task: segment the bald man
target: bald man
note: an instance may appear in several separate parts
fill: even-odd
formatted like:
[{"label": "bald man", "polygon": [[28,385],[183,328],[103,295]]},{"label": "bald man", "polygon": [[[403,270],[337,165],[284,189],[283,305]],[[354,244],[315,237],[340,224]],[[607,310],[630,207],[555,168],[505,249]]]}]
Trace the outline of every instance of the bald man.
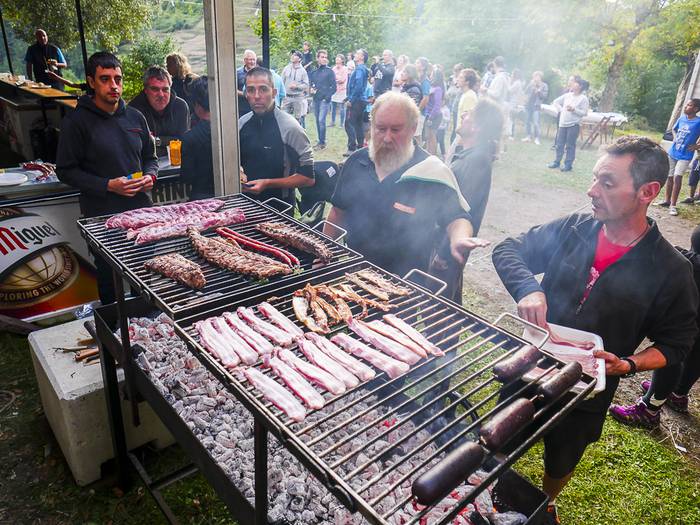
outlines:
[{"label": "bald man", "polygon": [[59,47],[48,42],[48,34],[42,29],[38,28],[35,32],[36,43],[28,47],[25,57],[26,69],[26,74],[28,79],[50,85],[56,89],[63,90],[63,83],[47,74],[51,72],[60,77],[62,69],[67,67],[66,61]]}]

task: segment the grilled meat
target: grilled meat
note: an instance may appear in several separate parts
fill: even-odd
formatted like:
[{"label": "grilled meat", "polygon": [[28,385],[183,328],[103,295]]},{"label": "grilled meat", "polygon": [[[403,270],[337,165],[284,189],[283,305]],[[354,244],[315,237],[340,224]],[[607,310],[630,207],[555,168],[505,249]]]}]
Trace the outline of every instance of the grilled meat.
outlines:
[{"label": "grilled meat", "polygon": [[364,290],[382,301],[389,301],[389,294],[388,292],[369,282],[362,279],[356,274],[345,273],[346,279],[360,288]]},{"label": "grilled meat", "polygon": [[138,245],[162,239],[173,237],[184,236],[190,227],[195,227],[199,232],[224,225],[245,222],[245,215],[238,207],[220,212],[205,212],[179,217],[169,222],[158,222],[144,226],[138,229],[131,229],[127,231],[127,239],[135,238],[135,243]]},{"label": "grilled meat", "polygon": [[288,275],[293,271],[290,267],[267,257],[244,250],[232,242],[203,236],[193,226],[186,231],[195,250],[202,257],[211,263],[224,269],[245,275],[249,275],[257,279],[263,279],[279,275]]},{"label": "grilled meat", "polygon": [[162,206],[158,206],[127,211],[113,216],[108,219],[104,225],[108,228],[131,229],[137,229],[151,224],[158,223],[177,222],[177,220],[186,216],[215,211],[224,206],[225,202],[217,199],[207,199],[192,202]]},{"label": "grilled meat", "polygon": [[146,270],[160,274],[170,278],[180,283],[195,289],[202,289],[206,284],[206,280],[201,268],[198,264],[187,259],[181,255],[176,253],[172,253],[154,257],[143,264]]},{"label": "grilled meat", "polygon": [[412,291],[410,288],[396,284],[386,279],[382,276],[370,270],[360,270],[356,275],[370,282],[391,295],[404,296],[409,295]]},{"label": "grilled meat", "polygon": [[324,263],[331,262],[333,255],[329,248],[319,239],[286,224],[273,222],[267,222],[256,225],[256,229],[267,236],[281,243],[311,254],[315,256]]}]

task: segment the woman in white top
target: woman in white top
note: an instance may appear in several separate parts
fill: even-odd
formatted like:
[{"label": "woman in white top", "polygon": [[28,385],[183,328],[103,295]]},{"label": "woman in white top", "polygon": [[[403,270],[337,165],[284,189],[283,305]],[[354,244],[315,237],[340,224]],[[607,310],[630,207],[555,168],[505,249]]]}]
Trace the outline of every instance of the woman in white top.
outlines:
[{"label": "woman in white top", "polygon": [[589,111],[589,102],[585,93],[590,85],[587,81],[576,75],[571,83],[571,90],[553,101],[553,105],[560,111],[559,124],[556,142],[556,158],[548,167],[552,169],[559,168],[566,149],[566,156],[561,172],[571,171],[575,157],[576,144],[580,131],[580,122]]},{"label": "woman in white top", "polygon": [[403,79],[404,77],[403,72],[407,64],[409,64],[409,57],[406,55],[399,55],[397,58],[394,77],[393,76],[392,90],[396,92],[401,92],[403,87]]},{"label": "woman in white top", "polygon": [[331,122],[330,127],[335,126],[336,114],[336,110],[339,109],[340,117],[340,126],[344,127],[346,112],[345,102],[347,90],[347,83],[349,75],[348,67],[344,65],[345,59],[344,54],[338,54],[335,59],[335,65],[333,69],[336,81],[336,91],[331,98],[332,107],[331,112]]}]

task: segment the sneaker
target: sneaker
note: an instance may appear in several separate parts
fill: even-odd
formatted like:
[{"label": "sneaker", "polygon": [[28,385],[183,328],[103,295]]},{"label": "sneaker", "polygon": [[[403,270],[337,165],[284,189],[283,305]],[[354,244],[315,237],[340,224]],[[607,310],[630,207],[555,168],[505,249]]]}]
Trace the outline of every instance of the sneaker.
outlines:
[{"label": "sneaker", "polygon": [[521,142],[530,142],[531,140],[531,138],[529,137],[523,137],[525,138],[521,139]]},{"label": "sneaker", "polygon": [[630,426],[651,429],[657,428],[660,424],[660,411],[654,412],[650,410],[641,398],[637,400],[636,404],[627,406],[612,404],[608,410],[612,418],[621,423]]},{"label": "sneaker", "polygon": [[556,162],[553,162],[547,166],[548,168],[552,169],[556,169],[560,167],[560,164]]},{"label": "sneaker", "polygon": [[548,505],[544,516],[542,521],[542,525],[560,525],[561,523],[558,514],[557,508],[555,504]]},{"label": "sneaker", "polygon": [[672,216],[678,216],[678,211],[676,207],[671,205],[670,207],[669,205],[669,215]]},{"label": "sneaker", "polygon": [[669,207],[670,205],[670,201],[664,201],[660,202],[656,202],[653,204],[654,206],[665,207]]},{"label": "sneaker", "polygon": [[685,204],[694,205],[695,201],[695,199],[691,197],[688,197],[681,201],[682,204]]},{"label": "sneaker", "polygon": [[534,144],[539,145],[541,144],[540,140],[536,138],[534,141]]},{"label": "sneaker", "polygon": [[689,396],[685,395],[678,395],[672,392],[667,399],[665,405],[677,412],[685,414],[689,413]]},{"label": "sneaker", "polygon": [[573,168],[571,167],[573,166],[565,166],[561,168],[561,172],[571,172]]}]

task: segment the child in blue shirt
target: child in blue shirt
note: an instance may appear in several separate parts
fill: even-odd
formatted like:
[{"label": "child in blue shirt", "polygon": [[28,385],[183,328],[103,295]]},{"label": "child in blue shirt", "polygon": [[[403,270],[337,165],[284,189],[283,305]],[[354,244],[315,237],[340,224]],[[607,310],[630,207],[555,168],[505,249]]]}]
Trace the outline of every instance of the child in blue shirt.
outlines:
[{"label": "child in blue shirt", "polygon": [[[669,207],[669,214],[673,216],[679,215],[676,206],[682,183],[683,174],[687,171],[695,151],[699,148],[698,141],[700,137],[700,118],[696,115],[700,109],[700,99],[691,99],[686,103],[682,114],[673,127],[673,144],[669,151],[669,163],[670,167],[666,187],[666,198],[664,202],[659,203],[660,206]],[[694,189],[690,198],[683,200],[687,204],[693,204]]]}]

